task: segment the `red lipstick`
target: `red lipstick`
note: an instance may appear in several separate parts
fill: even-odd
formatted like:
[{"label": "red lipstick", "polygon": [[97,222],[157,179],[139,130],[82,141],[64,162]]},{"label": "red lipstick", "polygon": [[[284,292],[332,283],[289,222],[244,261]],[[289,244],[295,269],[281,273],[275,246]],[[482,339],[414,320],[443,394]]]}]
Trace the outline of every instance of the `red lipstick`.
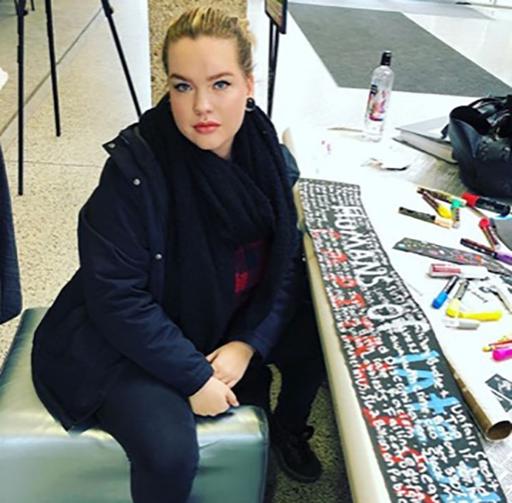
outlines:
[{"label": "red lipstick", "polygon": [[220,124],[214,121],[207,121],[205,122],[200,122],[196,124],[193,126],[196,131],[201,134],[208,134],[214,132],[220,125]]}]

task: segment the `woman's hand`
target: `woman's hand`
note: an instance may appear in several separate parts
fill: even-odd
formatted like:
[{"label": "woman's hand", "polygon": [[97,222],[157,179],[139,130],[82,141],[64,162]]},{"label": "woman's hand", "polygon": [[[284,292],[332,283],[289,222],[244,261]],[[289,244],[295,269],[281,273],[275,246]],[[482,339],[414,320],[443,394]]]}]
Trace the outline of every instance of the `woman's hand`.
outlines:
[{"label": "woman's hand", "polygon": [[220,347],[213,352],[209,354],[206,358],[211,364],[214,370],[214,376],[232,389],[242,377],[245,372],[254,353],[254,349],[249,344],[239,341],[232,341]]},{"label": "woman's hand", "polygon": [[213,376],[197,391],[197,392],[189,397],[189,402],[194,414],[202,416],[215,416],[228,410],[230,406],[239,406],[236,396],[228,386]]}]

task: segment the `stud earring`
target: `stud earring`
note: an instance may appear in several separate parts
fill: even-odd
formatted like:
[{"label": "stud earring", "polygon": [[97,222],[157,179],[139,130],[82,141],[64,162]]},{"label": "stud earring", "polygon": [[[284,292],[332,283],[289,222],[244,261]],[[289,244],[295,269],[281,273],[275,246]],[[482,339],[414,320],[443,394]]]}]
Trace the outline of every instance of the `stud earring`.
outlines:
[{"label": "stud earring", "polygon": [[246,102],[246,106],[245,109],[247,112],[251,112],[255,110],[256,108],[256,103],[253,97],[248,97]]}]

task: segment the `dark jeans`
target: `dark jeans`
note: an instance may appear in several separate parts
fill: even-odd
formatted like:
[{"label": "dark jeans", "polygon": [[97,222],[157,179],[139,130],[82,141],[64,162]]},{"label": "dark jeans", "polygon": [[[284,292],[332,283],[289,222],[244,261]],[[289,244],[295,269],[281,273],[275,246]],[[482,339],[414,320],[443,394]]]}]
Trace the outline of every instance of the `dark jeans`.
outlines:
[{"label": "dark jeans", "polygon": [[[130,461],[131,469],[131,492],[134,503],[183,503],[187,501],[197,469],[199,459],[195,417],[191,410],[188,401],[171,388],[148,374],[138,366],[130,364],[110,391],[96,414],[100,427],[111,434],[123,447]],[[324,376],[324,366],[311,304],[307,302],[304,309],[299,310],[268,359],[277,366],[282,376],[282,385],[277,407],[274,414],[292,429],[304,427],[319,386]],[[233,390],[241,404],[259,405],[269,412],[269,390],[271,379],[270,369],[254,358],[245,375]]]}]

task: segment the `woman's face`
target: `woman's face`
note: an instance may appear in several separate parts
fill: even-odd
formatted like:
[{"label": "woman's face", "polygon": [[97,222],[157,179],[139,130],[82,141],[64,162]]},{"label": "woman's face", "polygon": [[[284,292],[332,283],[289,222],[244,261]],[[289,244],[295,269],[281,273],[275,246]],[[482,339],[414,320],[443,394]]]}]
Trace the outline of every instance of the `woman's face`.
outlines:
[{"label": "woman's face", "polygon": [[177,127],[186,138],[203,150],[210,150],[225,160],[230,157],[233,139],[240,127],[244,117],[247,98],[253,94],[253,78],[245,75],[238,62],[237,46],[235,39],[224,39],[202,36],[196,39],[184,38],[170,44],[168,56],[169,66],[169,79],[171,108]]}]

